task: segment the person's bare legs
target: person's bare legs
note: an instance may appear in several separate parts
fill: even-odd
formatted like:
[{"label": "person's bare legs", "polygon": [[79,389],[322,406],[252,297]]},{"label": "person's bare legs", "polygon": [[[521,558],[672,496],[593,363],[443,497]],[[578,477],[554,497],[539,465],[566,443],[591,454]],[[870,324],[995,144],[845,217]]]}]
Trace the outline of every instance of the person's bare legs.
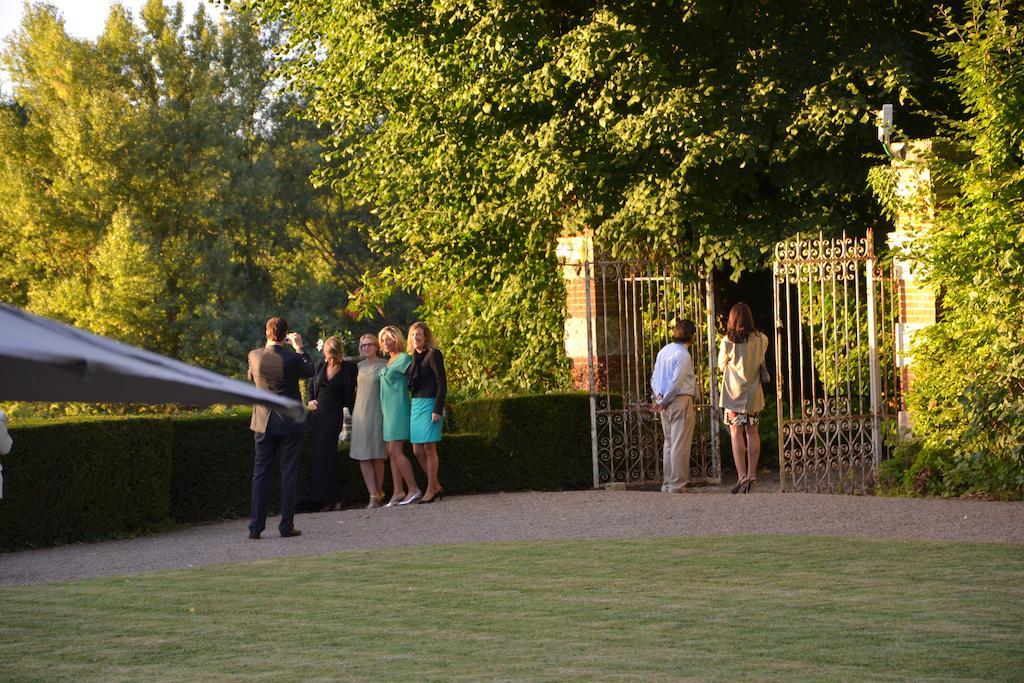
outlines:
[{"label": "person's bare legs", "polygon": [[373,460],[360,460],[359,463],[362,476],[372,505],[378,494],[379,488],[379,482]]},{"label": "person's bare legs", "polygon": [[760,441],[758,427],[756,424],[751,425],[747,424],[745,428],[747,456],[747,478],[751,480],[756,480],[758,462],[760,451]]},{"label": "person's bare legs", "polygon": [[[403,452],[404,441],[391,441],[387,443],[394,486],[394,490],[390,502],[396,504],[408,496],[420,492],[415,479],[411,463]],[[401,490],[402,496],[397,495]]]},{"label": "person's bare legs", "polygon": [[428,482],[424,497],[428,501],[432,499],[442,488],[438,480],[439,460],[437,450],[436,443],[413,444],[414,453],[421,467],[427,475]]},{"label": "person's bare legs", "polygon": [[[405,495],[404,484],[401,472],[398,466],[397,461],[392,455],[392,444],[396,442],[387,442],[387,450],[389,458],[393,487],[392,496],[388,504],[393,504],[403,499]],[[400,451],[402,442],[398,442]]]},{"label": "person's bare legs", "polygon": [[383,500],[384,479],[385,471],[385,459],[374,459],[372,461],[376,478],[375,480],[378,488],[375,493]]},{"label": "person's bare legs", "polygon": [[747,458],[746,449],[743,436],[743,427],[734,425],[729,426],[730,431],[732,451],[739,483],[747,479],[747,467],[746,469]]}]

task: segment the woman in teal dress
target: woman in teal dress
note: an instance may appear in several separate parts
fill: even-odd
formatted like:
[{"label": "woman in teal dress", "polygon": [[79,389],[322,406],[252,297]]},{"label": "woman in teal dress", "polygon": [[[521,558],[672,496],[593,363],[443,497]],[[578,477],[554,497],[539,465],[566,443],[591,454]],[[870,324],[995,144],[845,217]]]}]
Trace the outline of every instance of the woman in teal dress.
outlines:
[{"label": "woman in teal dress", "polygon": [[386,444],[391,467],[393,486],[392,496],[386,507],[416,503],[423,495],[415,479],[411,463],[403,451],[404,443],[410,439],[410,424],[411,402],[408,387],[408,371],[413,359],[403,351],[405,339],[400,329],[394,326],[386,326],[378,335],[381,348],[388,357],[386,365],[380,372],[380,396],[383,419],[383,437]]}]

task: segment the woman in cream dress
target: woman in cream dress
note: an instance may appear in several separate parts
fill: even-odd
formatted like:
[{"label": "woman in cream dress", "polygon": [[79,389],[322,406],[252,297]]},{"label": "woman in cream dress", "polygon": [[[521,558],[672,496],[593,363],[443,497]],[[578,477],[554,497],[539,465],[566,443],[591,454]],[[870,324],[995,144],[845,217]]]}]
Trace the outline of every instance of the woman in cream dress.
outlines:
[{"label": "woman in cream dress", "polygon": [[755,328],[750,307],[741,302],[733,306],[729,314],[726,337],[721,342],[718,358],[718,366],[723,373],[720,402],[725,424],[729,426],[734,460],[739,479],[731,493],[746,493],[752,491],[756,484],[756,475],[760,449],[760,441],[758,431],[759,413],[765,406],[760,373],[768,345],[768,338]]},{"label": "woman in cream dress", "polygon": [[376,335],[367,334],[360,337],[359,350],[362,357],[358,364],[357,389],[352,418],[352,429],[350,457],[358,461],[369,496],[369,508],[380,507],[383,503],[383,491],[384,469],[387,453],[383,435],[383,416],[380,400],[380,372],[386,364],[379,354],[379,345]]}]

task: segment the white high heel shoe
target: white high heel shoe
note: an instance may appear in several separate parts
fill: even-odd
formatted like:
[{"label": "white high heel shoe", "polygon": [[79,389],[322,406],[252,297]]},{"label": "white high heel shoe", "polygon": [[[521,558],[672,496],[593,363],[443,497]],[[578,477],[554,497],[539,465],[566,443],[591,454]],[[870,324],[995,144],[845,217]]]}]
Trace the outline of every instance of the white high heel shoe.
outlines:
[{"label": "white high heel shoe", "polygon": [[404,506],[409,505],[415,503],[420,500],[423,496],[423,491],[417,491],[416,493],[409,496],[397,504],[400,506]]}]

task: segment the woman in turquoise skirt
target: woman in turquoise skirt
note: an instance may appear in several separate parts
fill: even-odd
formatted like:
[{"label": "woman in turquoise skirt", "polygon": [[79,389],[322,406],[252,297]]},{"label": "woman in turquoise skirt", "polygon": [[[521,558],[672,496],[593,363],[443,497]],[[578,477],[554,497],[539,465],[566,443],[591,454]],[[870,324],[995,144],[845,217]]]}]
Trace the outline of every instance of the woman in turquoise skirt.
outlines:
[{"label": "woman in turquoise skirt", "polygon": [[422,322],[416,322],[410,327],[409,334],[408,351],[413,358],[409,373],[409,389],[412,394],[410,436],[414,453],[428,478],[427,490],[419,503],[424,504],[440,500],[443,490],[438,480],[439,461],[437,451],[437,443],[441,441],[441,429],[443,421],[447,386],[443,357],[428,326]]},{"label": "woman in turquoise skirt", "polygon": [[416,503],[423,495],[415,479],[411,463],[403,451],[404,442],[410,439],[410,398],[408,388],[408,371],[413,359],[402,350],[405,340],[401,330],[394,326],[387,326],[381,330],[378,336],[381,348],[388,357],[386,365],[380,370],[380,397],[383,420],[383,438],[386,443],[391,467],[393,486],[392,496],[386,507]]}]

